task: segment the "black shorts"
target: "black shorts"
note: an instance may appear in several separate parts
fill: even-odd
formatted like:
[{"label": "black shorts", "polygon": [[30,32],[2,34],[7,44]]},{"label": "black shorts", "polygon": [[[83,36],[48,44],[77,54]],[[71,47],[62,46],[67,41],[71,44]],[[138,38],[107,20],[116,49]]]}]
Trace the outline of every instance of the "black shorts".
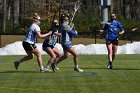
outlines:
[{"label": "black shorts", "polygon": [[45,52],[47,48],[49,48],[53,49],[55,47],[52,45],[48,45],[50,44],[43,43],[42,47]]},{"label": "black shorts", "polygon": [[118,40],[106,40],[106,44],[108,45],[112,43],[114,45],[118,45],[119,44]]},{"label": "black shorts", "polygon": [[31,51],[35,49],[36,48],[38,47],[34,44],[31,44],[27,42],[25,42],[23,41],[22,43],[24,50],[29,51]]}]

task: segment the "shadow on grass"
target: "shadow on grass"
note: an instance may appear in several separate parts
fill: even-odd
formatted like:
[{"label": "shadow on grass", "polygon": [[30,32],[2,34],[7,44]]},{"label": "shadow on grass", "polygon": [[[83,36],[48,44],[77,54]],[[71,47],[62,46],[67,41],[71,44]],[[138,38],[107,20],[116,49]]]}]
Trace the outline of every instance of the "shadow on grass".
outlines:
[{"label": "shadow on grass", "polygon": [[84,67],[81,69],[107,69],[103,67],[104,68],[100,68],[88,67]]},{"label": "shadow on grass", "polygon": [[139,68],[113,68],[113,70],[140,70]]},{"label": "shadow on grass", "polygon": [[[112,70],[140,70],[139,68],[113,68]],[[81,69],[104,69],[109,70],[111,69],[104,68],[106,67],[98,68],[90,67],[86,68],[87,67]]]}]

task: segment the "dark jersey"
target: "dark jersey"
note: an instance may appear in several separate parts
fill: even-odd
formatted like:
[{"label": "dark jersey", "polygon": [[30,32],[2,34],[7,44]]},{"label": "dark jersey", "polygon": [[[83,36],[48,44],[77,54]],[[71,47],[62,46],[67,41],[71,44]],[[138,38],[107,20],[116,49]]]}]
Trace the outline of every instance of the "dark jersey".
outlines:
[{"label": "dark jersey", "polygon": [[45,39],[44,44],[54,45],[53,46],[56,44],[58,36],[55,35],[54,32],[58,32],[58,29],[55,27],[51,27],[49,31],[52,31],[52,34],[50,39]]}]

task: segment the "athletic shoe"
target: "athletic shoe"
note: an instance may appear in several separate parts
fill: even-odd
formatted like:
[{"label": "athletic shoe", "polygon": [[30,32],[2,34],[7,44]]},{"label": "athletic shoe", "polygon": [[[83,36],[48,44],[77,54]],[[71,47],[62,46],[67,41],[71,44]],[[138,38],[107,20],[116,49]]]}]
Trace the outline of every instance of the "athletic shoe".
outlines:
[{"label": "athletic shoe", "polygon": [[44,69],[40,69],[41,74],[42,73],[45,72]]},{"label": "athletic shoe", "polygon": [[59,70],[59,68],[55,66],[55,70]]},{"label": "athletic shoe", "polygon": [[18,62],[20,61],[15,61],[14,63],[15,69],[18,69],[20,63]]},{"label": "athletic shoe", "polygon": [[83,72],[83,70],[77,67],[74,67],[74,71],[81,72]]},{"label": "athletic shoe", "polygon": [[40,71],[41,73],[46,72],[51,72],[53,71],[47,68],[42,68],[44,69],[40,69]]},{"label": "athletic shoe", "polygon": [[109,69],[113,69],[113,66],[111,65],[107,65],[108,70]]},{"label": "athletic shoe", "polygon": [[56,66],[55,63],[52,63],[51,66],[52,69],[55,73],[56,68],[55,70]]}]

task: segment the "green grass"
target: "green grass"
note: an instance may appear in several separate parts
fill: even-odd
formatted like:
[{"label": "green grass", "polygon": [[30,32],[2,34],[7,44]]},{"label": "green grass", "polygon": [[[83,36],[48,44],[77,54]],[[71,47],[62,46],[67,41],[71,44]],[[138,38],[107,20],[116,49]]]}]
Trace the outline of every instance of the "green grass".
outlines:
[{"label": "green grass", "polygon": [[[35,58],[29,61],[24,63],[20,66],[18,71],[14,69],[13,63],[14,61],[19,59],[24,56],[0,56],[0,93],[140,93],[140,61],[139,59],[140,55],[117,55],[113,65],[114,65],[114,69],[112,70],[108,70],[106,69],[107,59],[107,55],[79,55],[79,66],[85,71],[82,73],[75,72],[74,73],[73,68],[72,56],[61,63],[57,66],[61,69],[59,71],[50,73],[39,73],[39,69]],[[44,66],[47,61],[49,57],[45,55],[44,57],[43,55]]]}]

